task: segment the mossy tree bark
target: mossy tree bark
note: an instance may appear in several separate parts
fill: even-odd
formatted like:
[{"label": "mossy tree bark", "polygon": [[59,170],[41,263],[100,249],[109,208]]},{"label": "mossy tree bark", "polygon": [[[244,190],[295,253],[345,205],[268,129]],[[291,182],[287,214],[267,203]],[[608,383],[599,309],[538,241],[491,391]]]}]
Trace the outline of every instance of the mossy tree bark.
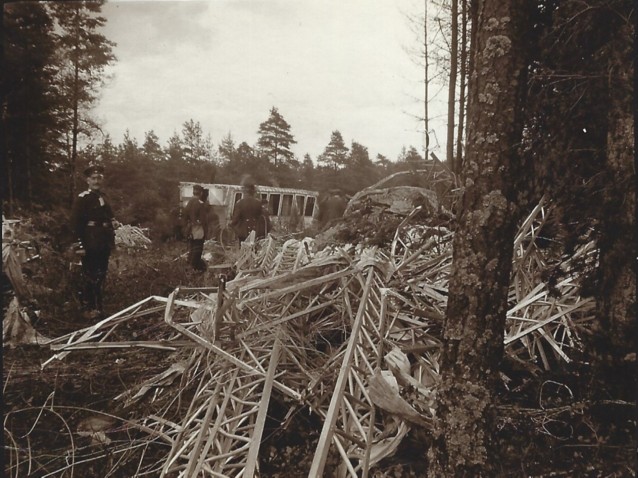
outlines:
[{"label": "mossy tree bark", "polygon": [[453,263],[444,331],[444,344],[437,414],[438,419],[434,442],[428,454],[430,477],[463,477],[496,476],[492,439],[494,416],[494,386],[503,349],[503,337],[517,213],[514,186],[519,164],[516,148],[520,141],[525,68],[523,37],[525,27],[523,2],[518,0],[479,0],[475,18],[476,40],[471,49],[474,65],[470,82],[466,160],[463,173],[464,191],[454,243]]}]

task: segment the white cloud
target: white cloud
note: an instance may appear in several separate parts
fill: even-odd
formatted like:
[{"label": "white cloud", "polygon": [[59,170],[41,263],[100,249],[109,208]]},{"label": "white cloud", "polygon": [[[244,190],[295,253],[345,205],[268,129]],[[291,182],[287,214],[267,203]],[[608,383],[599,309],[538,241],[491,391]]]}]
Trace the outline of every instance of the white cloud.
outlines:
[{"label": "white cloud", "polygon": [[107,3],[103,12],[108,21],[104,34],[118,44],[114,51],[119,60],[110,70],[113,75],[96,112],[117,143],[126,129],[141,141],[145,131],[154,130],[163,143],[189,119],[199,121],[217,144],[230,130],[236,142],[256,143],[259,124],[267,119],[271,106],[277,107],[289,124],[298,144],[292,148],[300,158],[307,152],[314,158],[323,151],[332,131],[339,129],[347,142],[354,140],[368,147],[371,157],[379,153],[395,159],[403,146],[422,147],[422,127],[415,118],[422,110],[422,74],[404,50],[413,39],[399,6],[404,2],[385,0],[241,0],[133,2],[119,0]]}]

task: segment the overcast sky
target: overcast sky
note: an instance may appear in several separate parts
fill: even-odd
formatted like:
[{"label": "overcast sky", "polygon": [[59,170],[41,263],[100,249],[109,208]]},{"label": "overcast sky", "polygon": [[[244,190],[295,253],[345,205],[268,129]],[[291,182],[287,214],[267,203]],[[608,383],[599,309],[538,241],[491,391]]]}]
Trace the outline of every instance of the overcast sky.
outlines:
[{"label": "overcast sky", "polygon": [[[418,48],[418,40],[410,28],[406,15],[422,13],[415,9],[422,3],[409,0],[228,0],[136,1],[119,0],[107,2],[102,11],[108,22],[103,33],[118,45],[113,49],[118,61],[108,71],[110,76],[95,113],[115,143],[121,142],[126,128],[142,145],[145,131],[154,130],[162,145],[190,119],[200,122],[205,134],[210,134],[215,146],[230,132],[236,144],[245,141],[252,146],[257,142],[259,124],[267,119],[271,108],[276,107],[289,124],[297,143],[291,148],[300,160],[307,152],[314,159],[324,151],[333,130],[340,130],[348,148],[353,140],[367,147],[372,160],[380,153],[394,161],[403,147],[415,146],[421,153],[423,148],[422,116],[423,96],[422,69],[406,50]],[[438,138],[445,138],[445,132],[436,130]]]}]

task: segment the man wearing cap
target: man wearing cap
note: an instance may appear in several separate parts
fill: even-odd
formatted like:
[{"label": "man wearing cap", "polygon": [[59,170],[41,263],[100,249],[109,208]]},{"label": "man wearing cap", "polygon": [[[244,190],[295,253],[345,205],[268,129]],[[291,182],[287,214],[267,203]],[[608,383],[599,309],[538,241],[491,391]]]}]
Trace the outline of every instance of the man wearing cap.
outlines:
[{"label": "man wearing cap", "polygon": [[340,189],[333,189],[329,191],[329,196],[319,205],[319,223],[323,226],[334,220],[342,217],[347,207],[347,200]]},{"label": "man wearing cap", "polygon": [[202,257],[208,225],[208,211],[207,196],[204,195],[204,188],[197,184],[193,186],[193,196],[187,204],[184,210],[186,225],[185,235],[188,240],[188,261],[195,271],[204,272],[207,268],[206,264]]},{"label": "man wearing cap", "polygon": [[85,318],[99,318],[103,312],[103,288],[107,273],[109,258],[114,245],[114,236],[115,222],[112,210],[101,190],[104,176],[104,168],[100,165],[91,165],[84,170],[88,186],[87,190],[80,193],[74,203],[71,216],[71,225],[77,239],[77,251],[82,257],[82,267],[84,283],[80,294]]},{"label": "man wearing cap", "polygon": [[[256,231],[256,238],[261,238],[265,237],[267,230],[266,230],[264,212],[262,206],[262,202],[256,198],[256,186],[250,182],[243,186],[243,197],[235,205],[231,222],[231,226],[234,230],[240,242],[244,242],[252,231]],[[259,226],[261,221],[262,227]]]}]

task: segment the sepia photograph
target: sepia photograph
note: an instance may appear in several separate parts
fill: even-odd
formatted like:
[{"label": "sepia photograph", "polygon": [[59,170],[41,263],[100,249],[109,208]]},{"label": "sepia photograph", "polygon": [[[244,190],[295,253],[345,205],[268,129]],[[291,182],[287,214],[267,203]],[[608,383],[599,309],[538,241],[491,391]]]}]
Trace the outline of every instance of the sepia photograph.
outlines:
[{"label": "sepia photograph", "polygon": [[21,1],[2,3],[2,163],[3,477],[108,478],[457,478],[634,477],[637,469],[636,293],[635,2],[624,0],[105,0]]}]

